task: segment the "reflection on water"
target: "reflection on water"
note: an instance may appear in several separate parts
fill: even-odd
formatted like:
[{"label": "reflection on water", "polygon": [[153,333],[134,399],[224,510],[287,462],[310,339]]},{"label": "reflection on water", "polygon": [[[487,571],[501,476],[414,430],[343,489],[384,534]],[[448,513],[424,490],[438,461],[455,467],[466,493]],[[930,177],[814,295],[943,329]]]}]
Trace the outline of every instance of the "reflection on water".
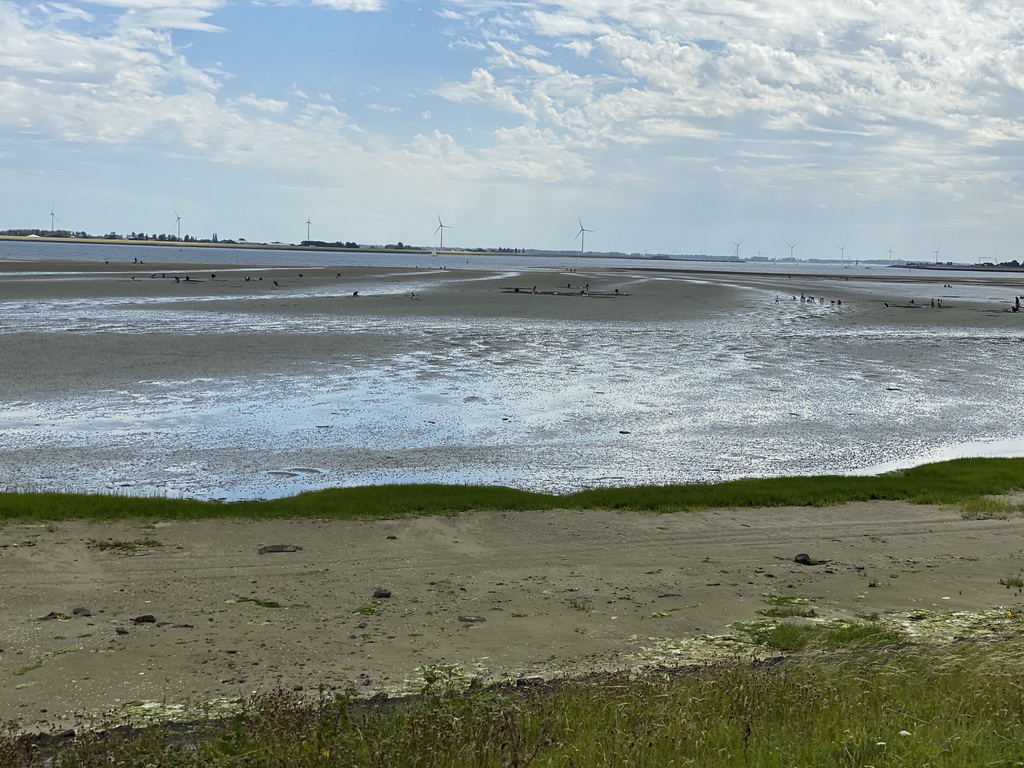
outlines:
[{"label": "reflection on water", "polygon": [[198,497],[267,497],[326,486],[406,482],[494,483],[560,493],[598,485],[708,481],[743,477],[843,472],[941,457],[955,446],[974,441],[1014,440],[1023,386],[1020,377],[1004,377],[995,361],[1011,359],[1019,352],[1019,333],[958,328],[905,329],[896,337],[888,327],[849,327],[817,321],[809,309],[782,305],[769,322],[738,313],[709,320],[658,324],[403,318],[258,315],[161,310],[156,324],[153,313],[138,307],[96,308],[84,303],[62,320],[28,305],[7,314],[7,326],[34,327],[49,315],[49,331],[104,328],[121,333],[292,333],[401,334],[403,351],[310,363],[307,372],[239,378],[142,381],[130,391],[102,391],[44,403],[6,402],[0,417],[0,448],[8,487],[106,489]]}]

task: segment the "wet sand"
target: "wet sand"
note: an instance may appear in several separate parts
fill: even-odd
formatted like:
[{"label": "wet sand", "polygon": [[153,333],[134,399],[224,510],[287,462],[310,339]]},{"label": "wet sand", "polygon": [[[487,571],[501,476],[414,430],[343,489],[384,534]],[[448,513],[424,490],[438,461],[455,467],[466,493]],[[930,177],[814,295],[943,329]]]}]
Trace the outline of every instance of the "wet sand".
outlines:
[{"label": "wet sand", "polygon": [[[683,639],[728,633],[730,622],[757,620],[766,594],[810,598],[818,617],[844,618],[884,611],[985,611],[1020,599],[998,581],[1021,572],[1024,520],[966,522],[953,511],[898,503],[873,503],[820,509],[722,510],[661,515],[604,512],[478,513],[457,517],[368,522],[285,521],[173,523],[153,526],[61,523],[49,528],[9,524],[0,533],[0,717],[30,729],[64,726],[80,715],[114,711],[136,701],[172,705],[241,697],[280,686],[306,690],[353,687],[364,695],[416,686],[423,666],[450,665],[491,680],[581,673],[691,660],[658,654],[659,638]],[[150,541],[133,556],[94,543]],[[795,564],[798,552],[829,562],[814,566]],[[280,544],[302,549],[260,555],[261,547]],[[373,600],[375,589],[389,589],[391,597]]]},{"label": "wet sand", "polygon": [[[899,272],[894,279],[763,275],[655,270],[628,263],[622,268],[497,273],[453,269],[286,268],[0,261],[0,334],[5,364],[0,372],[0,480],[5,488],[108,491],[226,499],[278,496],[323,486],[423,481],[493,483],[557,492],[608,484],[704,481],[742,476],[860,471],[906,458],[928,462],[963,443],[1017,439],[1016,403],[1024,396],[1024,380],[1007,374],[1024,316],[1004,311],[1024,286],[1013,274],[967,275],[946,289],[947,275]],[[825,301],[793,300],[803,294]]]}]

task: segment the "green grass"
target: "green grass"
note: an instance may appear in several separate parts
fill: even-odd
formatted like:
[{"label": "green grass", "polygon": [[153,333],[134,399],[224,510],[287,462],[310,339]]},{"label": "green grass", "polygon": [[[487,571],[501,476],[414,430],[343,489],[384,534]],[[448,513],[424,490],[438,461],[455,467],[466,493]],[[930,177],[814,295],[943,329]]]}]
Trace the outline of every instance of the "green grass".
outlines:
[{"label": "green grass", "polygon": [[36,660],[33,664],[21,668],[13,673],[16,676],[22,676],[30,672],[40,668],[45,664],[42,658]]},{"label": "green grass", "polygon": [[673,673],[601,676],[521,689],[514,687],[486,688],[456,676],[432,673],[420,696],[384,706],[354,702],[348,693],[306,699],[286,689],[253,697],[233,719],[195,724],[187,736],[171,724],[120,733],[85,731],[55,751],[27,749],[14,735],[0,736],[0,764],[14,768],[98,768],[102,766],[164,766],[176,768],[353,768],[360,766],[442,768],[635,766],[639,768],[692,765],[706,768],[819,766],[860,767],[1019,765],[1024,758],[1024,690],[1018,674],[1024,660],[1024,642],[1018,639],[996,643],[802,656],[772,665],[725,663]]},{"label": "green grass", "polygon": [[[836,621],[824,623],[812,623],[772,622],[771,621],[740,622],[733,626],[752,643],[785,653],[792,653],[810,650],[821,651],[830,651],[842,648],[857,650],[883,648],[903,641],[905,637],[897,630],[878,622],[861,623],[857,622]],[[790,614],[797,617],[803,614]]]},{"label": "green grass", "polygon": [[379,601],[374,601],[361,605],[354,610],[354,613],[365,616],[372,616],[377,614],[381,610],[383,603]]},{"label": "green grass", "polygon": [[1020,590],[1024,588],[1024,579],[1019,575],[1015,576],[1011,576],[1000,579],[999,584],[1003,585],[1009,589],[1012,588]]},{"label": "green grass", "polygon": [[1024,487],[1024,458],[993,459],[963,459],[927,465],[875,477],[820,476],[741,480],[723,483],[595,489],[562,496],[527,492],[498,486],[394,485],[327,489],[275,500],[226,503],[113,495],[57,493],[0,493],[0,521],[45,522],[74,519],[105,521],[149,519],[182,520],[209,518],[267,519],[279,518],[369,519],[429,515],[452,515],[473,510],[613,509],[652,512],[692,511],[713,508],[798,506],[823,506],[875,500],[898,500],[913,503],[955,506],[974,517],[1003,516],[1024,512],[1024,506],[991,499]]}]

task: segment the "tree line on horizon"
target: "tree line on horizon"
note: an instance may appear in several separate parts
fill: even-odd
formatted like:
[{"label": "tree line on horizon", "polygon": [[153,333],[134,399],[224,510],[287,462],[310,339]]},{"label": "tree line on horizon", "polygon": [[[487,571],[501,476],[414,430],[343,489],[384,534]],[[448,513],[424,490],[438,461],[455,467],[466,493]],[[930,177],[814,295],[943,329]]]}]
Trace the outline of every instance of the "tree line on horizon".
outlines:
[{"label": "tree line on horizon", "polygon": [[52,230],[36,229],[9,229],[0,231],[0,235],[18,237],[37,237],[60,238],[118,240],[145,241],[194,242],[235,242],[229,240],[225,241],[219,240],[216,233],[209,239],[202,239],[189,235],[179,236],[171,234],[149,234],[133,231],[125,236],[114,231],[101,235],[95,235],[82,231],[75,231],[63,229]]}]

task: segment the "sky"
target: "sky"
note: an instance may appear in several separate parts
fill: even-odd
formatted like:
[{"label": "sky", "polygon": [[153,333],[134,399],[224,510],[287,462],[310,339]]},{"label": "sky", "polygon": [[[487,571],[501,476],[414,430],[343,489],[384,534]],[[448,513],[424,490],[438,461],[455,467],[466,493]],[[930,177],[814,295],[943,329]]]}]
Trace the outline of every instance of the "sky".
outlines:
[{"label": "sky", "polygon": [[1024,195],[1024,5],[1018,0],[130,0],[0,2],[0,229],[56,226],[93,233],[174,233],[179,215],[182,235],[294,243],[307,239],[438,246],[442,221],[445,247],[580,250],[582,225],[586,251],[823,258],[974,262],[1021,259]]}]

